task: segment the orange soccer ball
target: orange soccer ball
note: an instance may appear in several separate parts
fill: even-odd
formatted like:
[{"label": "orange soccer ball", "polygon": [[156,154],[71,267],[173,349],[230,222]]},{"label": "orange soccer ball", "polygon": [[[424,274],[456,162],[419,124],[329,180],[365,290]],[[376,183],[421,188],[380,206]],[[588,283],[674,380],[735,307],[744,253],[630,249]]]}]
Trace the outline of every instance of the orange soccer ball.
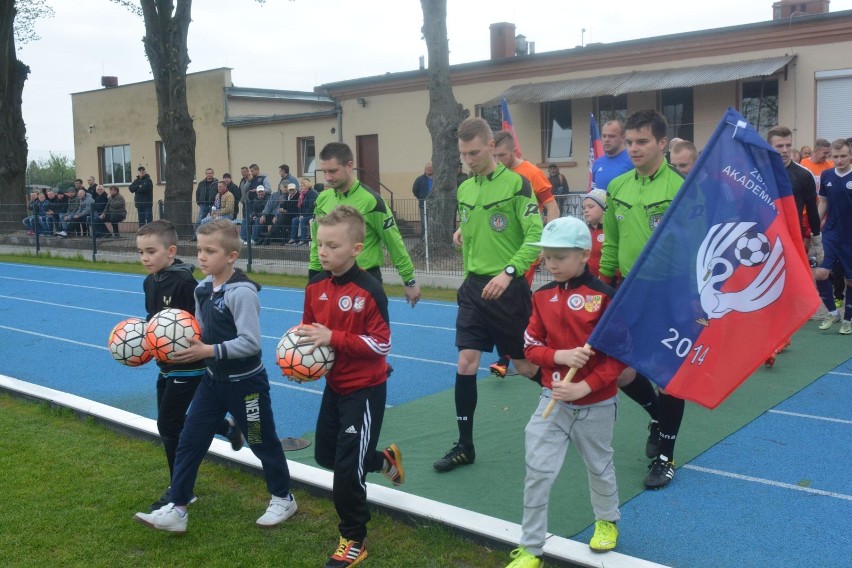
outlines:
[{"label": "orange soccer ball", "polygon": [[162,362],[167,362],[171,354],[189,348],[191,339],[200,339],[201,334],[198,322],[192,314],[184,310],[169,308],[162,311],[153,316],[146,326],[145,337],[154,358]]},{"label": "orange soccer ball", "polygon": [[296,333],[301,326],[295,326],[287,331],[279,342],[276,351],[276,361],[282,370],[282,374],[294,380],[305,382],[317,381],[331,370],[334,360],[334,350],[329,346],[319,346],[309,353],[313,344],[305,343],[299,344],[300,338]]},{"label": "orange soccer ball", "polygon": [[133,367],[142,365],[150,361],[153,356],[145,336],[146,321],[139,318],[128,318],[120,322],[111,330],[108,341],[109,350],[115,360],[122,364]]}]

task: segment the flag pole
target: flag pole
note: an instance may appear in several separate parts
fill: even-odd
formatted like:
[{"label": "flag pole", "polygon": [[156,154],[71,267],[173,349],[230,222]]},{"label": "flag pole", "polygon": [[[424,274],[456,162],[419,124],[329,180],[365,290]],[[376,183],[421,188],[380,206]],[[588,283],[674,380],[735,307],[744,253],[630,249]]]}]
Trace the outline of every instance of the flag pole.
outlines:
[{"label": "flag pole", "polygon": [[[542,415],[542,419],[547,419],[554,409],[558,401],[552,398],[551,399],[544,411]],[[563,379],[570,382],[573,378],[579,369],[580,368],[574,368],[572,367]],[[587,342],[584,346],[584,349],[589,349],[590,346]]]}]

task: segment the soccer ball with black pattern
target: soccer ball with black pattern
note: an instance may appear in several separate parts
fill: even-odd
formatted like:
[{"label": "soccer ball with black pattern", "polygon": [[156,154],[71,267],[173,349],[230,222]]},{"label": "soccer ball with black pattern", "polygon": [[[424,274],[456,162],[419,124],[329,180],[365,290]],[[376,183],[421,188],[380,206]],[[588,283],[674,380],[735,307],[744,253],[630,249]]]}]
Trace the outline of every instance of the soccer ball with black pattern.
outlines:
[{"label": "soccer ball with black pattern", "polygon": [[155,314],[147,324],[145,336],[154,358],[162,362],[167,362],[172,354],[183,350],[189,347],[191,339],[200,339],[200,327],[195,317],[190,313],[184,310],[169,308]]},{"label": "soccer ball with black pattern", "polygon": [[139,318],[128,318],[120,322],[111,330],[108,341],[108,347],[114,359],[123,365],[134,367],[142,365],[150,361],[153,357],[145,336],[146,321]]},{"label": "soccer ball with black pattern", "polygon": [[312,344],[305,343],[299,344],[300,337],[295,334],[301,326],[295,326],[287,331],[279,342],[276,351],[276,362],[281,367],[283,375],[293,380],[304,382],[316,381],[325,375],[331,370],[334,360],[334,350],[329,346],[319,346],[309,353]]},{"label": "soccer ball with black pattern", "polygon": [[752,231],[748,231],[738,238],[734,250],[734,255],[741,265],[749,267],[761,264],[768,259],[771,249],[768,238],[762,233]]}]

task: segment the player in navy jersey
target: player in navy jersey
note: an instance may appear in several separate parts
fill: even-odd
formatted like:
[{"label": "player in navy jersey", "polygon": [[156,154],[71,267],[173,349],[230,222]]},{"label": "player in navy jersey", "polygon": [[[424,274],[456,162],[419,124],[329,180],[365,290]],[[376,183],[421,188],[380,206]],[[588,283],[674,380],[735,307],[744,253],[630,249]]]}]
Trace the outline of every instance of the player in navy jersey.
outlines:
[{"label": "player in navy jersey", "polygon": [[848,141],[843,139],[838,139],[831,144],[831,154],[835,167],[821,173],[819,196],[819,212],[820,220],[824,219],[823,236],[824,257],[814,272],[819,285],[821,297],[829,312],[819,329],[829,329],[840,316],[834,305],[830,282],[826,287],[831,269],[840,269],[846,277],[845,304],[839,334],[852,335],[852,255],[852,150]]}]

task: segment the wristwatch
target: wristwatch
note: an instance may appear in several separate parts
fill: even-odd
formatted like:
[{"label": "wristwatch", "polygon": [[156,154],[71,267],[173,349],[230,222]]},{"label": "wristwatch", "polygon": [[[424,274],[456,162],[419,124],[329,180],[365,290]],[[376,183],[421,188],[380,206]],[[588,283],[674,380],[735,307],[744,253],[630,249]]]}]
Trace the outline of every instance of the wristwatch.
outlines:
[{"label": "wristwatch", "polygon": [[406,287],[414,287],[416,284],[416,280],[412,278],[404,283]]},{"label": "wristwatch", "polygon": [[505,267],[503,271],[508,275],[514,278],[516,274],[516,269],[514,266],[508,265],[510,266]]}]

